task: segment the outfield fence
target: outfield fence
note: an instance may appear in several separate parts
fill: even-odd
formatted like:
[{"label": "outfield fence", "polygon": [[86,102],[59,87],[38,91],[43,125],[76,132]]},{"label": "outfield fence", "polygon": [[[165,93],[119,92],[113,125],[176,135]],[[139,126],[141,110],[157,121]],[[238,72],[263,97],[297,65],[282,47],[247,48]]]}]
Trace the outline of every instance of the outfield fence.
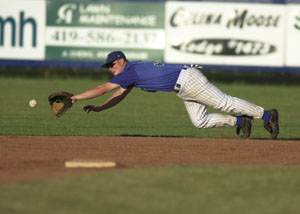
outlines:
[{"label": "outfield fence", "polygon": [[243,1],[133,1],[87,1],[71,0],[67,1],[53,0],[10,0],[9,4],[4,0],[0,0],[0,66],[22,66],[37,67],[41,66],[60,67],[75,67],[98,68],[105,60],[107,54],[114,50],[123,50],[130,60],[143,60],[177,64],[200,64],[212,69],[255,70],[289,72],[300,72],[299,50],[300,46],[300,0],[286,1],[279,0]]}]

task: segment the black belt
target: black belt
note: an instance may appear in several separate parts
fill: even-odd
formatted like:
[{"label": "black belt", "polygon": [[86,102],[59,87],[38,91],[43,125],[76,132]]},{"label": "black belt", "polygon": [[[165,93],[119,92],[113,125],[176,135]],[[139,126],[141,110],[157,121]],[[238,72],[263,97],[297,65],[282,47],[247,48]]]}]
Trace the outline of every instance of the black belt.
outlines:
[{"label": "black belt", "polygon": [[178,93],[180,89],[181,85],[178,83],[177,82],[174,88],[174,92]]}]

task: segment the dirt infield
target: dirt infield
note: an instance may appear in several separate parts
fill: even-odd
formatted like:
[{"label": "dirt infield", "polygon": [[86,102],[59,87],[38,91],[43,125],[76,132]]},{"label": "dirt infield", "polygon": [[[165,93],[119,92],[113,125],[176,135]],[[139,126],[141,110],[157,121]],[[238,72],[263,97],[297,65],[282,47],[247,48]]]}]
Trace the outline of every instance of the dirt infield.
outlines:
[{"label": "dirt infield", "polygon": [[[280,140],[275,141],[267,140],[214,139],[186,138],[121,137],[74,137],[70,136],[66,137],[49,137],[43,136],[39,137],[21,136],[0,136],[0,184],[5,184],[25,180],[53,177],[81,173],[88,173],[102,170],[113,170],[125,168],[155,166],[180,165],[268,165],[273,166],[277,165],[296,166],[300,166],[300,141]],[[65,162],[72,159],[91,160],[108,160],[117,162],[117,167],[112,169],[72,169],[63,167]]]}]

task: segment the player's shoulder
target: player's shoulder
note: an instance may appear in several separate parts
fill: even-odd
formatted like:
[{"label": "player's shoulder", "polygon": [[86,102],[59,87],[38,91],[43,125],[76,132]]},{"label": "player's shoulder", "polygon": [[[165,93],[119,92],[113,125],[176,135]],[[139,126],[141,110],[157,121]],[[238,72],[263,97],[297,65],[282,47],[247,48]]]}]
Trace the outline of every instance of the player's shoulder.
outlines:
[{"label": "player's shoulder", "polygon": [[141,68],[145,67],[149,67],[151,64],[152,63],[148,62],[138,60],[136,61],[132,61],[128,62],[125,68],[126,71],[134,71]]},{"label": "player's shoulder", "polygon": [[145,61],[137,60],[138,61],[133,61],[128,63],[129,66],[138,66],[149,67],[158,66],[162,66],[166,64],[154,62],[149,61]]}]

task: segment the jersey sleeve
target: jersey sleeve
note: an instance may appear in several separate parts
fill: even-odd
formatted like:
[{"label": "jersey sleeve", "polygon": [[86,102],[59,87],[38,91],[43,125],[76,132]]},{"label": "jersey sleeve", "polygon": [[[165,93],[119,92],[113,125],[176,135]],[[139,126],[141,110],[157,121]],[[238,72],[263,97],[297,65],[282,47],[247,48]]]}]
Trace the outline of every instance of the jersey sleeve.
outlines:
[{"label": "jersey sleeve", "polygon": [[126,89],[133,85],[137,82],[138,78],[137,74],[136,73],[133,69],[126,69],[119,74],[111,79],[109,82],[112,83],[120,85],[122,88]]}]

